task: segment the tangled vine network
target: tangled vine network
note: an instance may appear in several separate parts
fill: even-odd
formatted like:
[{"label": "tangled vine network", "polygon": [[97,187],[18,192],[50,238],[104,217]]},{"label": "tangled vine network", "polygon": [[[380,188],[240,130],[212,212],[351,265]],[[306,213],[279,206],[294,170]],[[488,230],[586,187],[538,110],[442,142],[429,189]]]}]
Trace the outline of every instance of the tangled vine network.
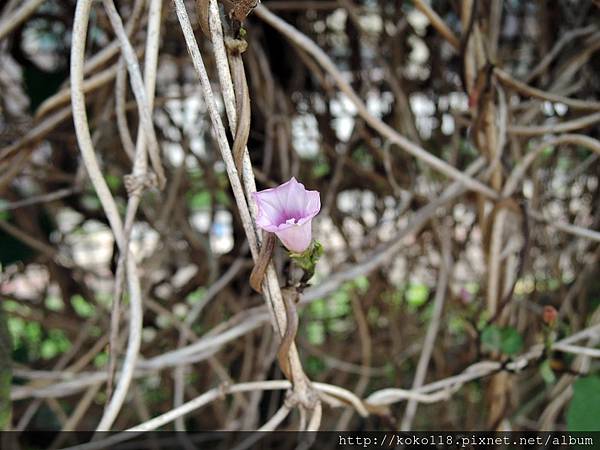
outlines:
[{"label": "tangled vine network", "polygon": [[[411,0],[232,1],[202,0],[6,0],[0,9],[0,428],[26,438],[27,431],[54,430],[48,449],[71,445],[71,430],[147,432],[155,430],[567,430],[600,429],[600,170],[600,4],[591,0]],[[102,449],[132,435],[118,432],[85,445]]]}]

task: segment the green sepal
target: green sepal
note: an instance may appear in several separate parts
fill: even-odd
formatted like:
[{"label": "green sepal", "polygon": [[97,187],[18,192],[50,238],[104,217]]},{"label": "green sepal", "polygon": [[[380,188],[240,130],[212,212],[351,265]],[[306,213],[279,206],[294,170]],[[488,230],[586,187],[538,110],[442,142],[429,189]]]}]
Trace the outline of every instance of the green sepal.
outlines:
[{"label": "green sepal", "polygon": [[324,250],[322,244],[315,240],[313,240],[307,249],[301,253],[290,252],[289,257],[294,261],[296,265],[304,270],[307,275],[303,278],[308,281],[314,274],[317,262],[323,254]]}]

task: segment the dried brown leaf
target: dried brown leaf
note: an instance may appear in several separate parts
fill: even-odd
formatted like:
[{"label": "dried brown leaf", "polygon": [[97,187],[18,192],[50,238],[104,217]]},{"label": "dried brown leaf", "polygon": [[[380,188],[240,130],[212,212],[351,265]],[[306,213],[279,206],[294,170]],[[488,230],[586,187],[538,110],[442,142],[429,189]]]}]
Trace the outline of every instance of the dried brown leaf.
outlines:
[{"label": "dried brown leaf", "polygon": [[267,267],[271,259],[274,250],[276,239],[274,234],[265,232],[262,245],[260,251],[260,253],[250,276],[250,285],[256,292],[262,293],[262,282],[264,278]]}]

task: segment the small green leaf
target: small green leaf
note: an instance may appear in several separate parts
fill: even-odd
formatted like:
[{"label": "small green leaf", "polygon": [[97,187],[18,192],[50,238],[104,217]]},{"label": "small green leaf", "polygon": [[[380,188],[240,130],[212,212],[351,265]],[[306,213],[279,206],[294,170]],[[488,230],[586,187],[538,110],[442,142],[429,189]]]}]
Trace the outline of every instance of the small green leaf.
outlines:
[{"label": "small green leaf", "polygon": [[80,317],[87,318],[91,317],[94,313],[95,309],[93,305],[86,301],[82,296],[77,294],[71,297],[71,303],[75,311]]},{"label": "small green leaf", "polygon": [[186,298],[186,302],[190,305],[193,305],[201,301],[204,297],[206,293],[206,288],[202,287],[201,287],[197,289],[188,294]]},{"label": "small green leaf", "polygon": [[48,309],[52,311],[61,311],[64,309],[64,305],[62,300],[59,296],[49,295],[45,300],[45,304]]},{"label": "small green leaf", "polygon": [[1,208],[3,204],[5,204],[9,203],[2,200],[0,200],[0,220],[2,221],[6,221],[10,220],[11,216],[9,211]]},{"label": "small green leaf", "polygon": [[381,314],[380,315],[380,310],[375,306],[370,306],[367,312],[367,319],[370,323],[375,324],[377,324]]},{"label": "small green leaf", "polygon": [[106,352],[100,352],[94,359],[94,365],[98,368],[100,368],[104,366],[108,363],[109,357],[108,353]]},{"label": "small green leaf", "polygon": [[364,276],[359,276],[361,277],[357,277],[354,281],[354,284],[360,293],[365,293],[368,289],[370,284],[368,278]]},{"label": "small green leaf", "polygon": [[109,188],[113,193],[119,190],[122,185],[122,181],[121,178],[116,176],[112,174],[107,174],[105,177],[106,182]]},{"label": "small green leaf", "polygon": [[307,359],[306,367],[308,373],[314,377],[320,374],[326,369],[326,365],[321,358],[316,357],[311,355]]},{"label": "small green leaf", "polygon": [[330,167],[328,163],[326,162],[319,162],[314,165],[312,169],[312,173],[315,178],[320,178],[330,173]]},{"label": "small green leaf", "polygon": [[411,283],[408,288],[405,294],[406,299],[409,305],[413,307],[418,307],[422,305],[426,302],[429,297],[429,288],[425,284],[419,283]]},{"label": "small green leaf", "polygon": [[484,328],[481,334],[481,340],[482,346],[485,350],[490,351],[500,351],[502,342],[502,331],[498,326],[494,325],[489,325]]},{"label": "small green leaf", "polygon": [[551,156],[554,150],[554,148],[553,146],[549,146],[547,147],[546,147],[542,150],[541,155],[544,158]]},{"label": "small green leaf", "polygon": [[477,319],[476,328],[480,331],[484,330],[487,327],[490,320],[491,316],[490,312],[488,310],[484,310],[479,315]]},{"label": "small green leaf", "polygon": [[230,198],[226,192],[220,190],[215,192],[215,198],[216,202],[220,205],[226,206],[230,206],[231,204]]},{"label": "small green leaf", "polygon": [[40,353],[43,359],[51,359],[55,357],[59,352],[58,346],[57,343],[51,340],[46,340],[42,342]]},{"label": "small green leaf", "polygon": [[464,318],[457,314],[454,314],[449,317],[448,324],[448,330],[451,334],[456,335],[463,335],[465,331],[465,323],[466,323]]},{"label": "small green leaf", "polygon": [[329,304],[329,308],[331,313],[331,317],[338,317],[345,316],[349,314],[351,310],[350,303],[350,297],[347,293],[342,290],[338,290],[332,294],[331,299]]},{"label": "small green leaf", "polygon": [[556,376],[550,365],[550,360],[545,360],[540,366],[539,370],[540,374],[544,381],[548,384],[553,384],[556,380]]},{"label": "small green leaf", "polygon": [[324,343],[325,339],[325,331],[323,323],[316,321],[314,321],[307,324],[307,337],[309,342],[314,345],[320,345]]},{"label": "small green leaf", "polygon": [[208,208],[211,204],[211,196],[210,192],[206,191],[201,191],[191,196],[188,201],[188,205],[190,209],[195,210],[199,210]]},{"label": "small green leaf", "polygon": [[39,323],[35,322],[28,322],[25,327],[25,335],[29,342],[33,344],[37,345],[41,339],[42,333],[42,329]]},{"label": "small green leaf", "polygon": [[521,336],[515,328],[511,327],[504,327],[501,332],[501,351],[506,355],[511,356],[517,354],[522,348],[523,344],[523,340]]},{"label": "small green leaf", "polygon": [[508,356],[512,356],[520,351],[523,345],[523,341],[521,336],[515,328],[511,327],[505,327],[501,328],[495,325],[488,325],[483,330],[481,336],[481,340],[483,348],[489,351],[498,351]]},{"label": "small green leaf", "polygon": [[325,300],[323,299],[319,299],[311,304],[310,307],[310,311],[312,316],[313,316],[317,319],[322,319],[326,318],[327,314],[327,310]]},{"label": "small green leaf", "polygon": [[579,379],[573,384],[574,394],[569,406],[566,414],[568,431],[572,432],[577,431],[600,431],[600,376],[587,376]]},{"label": "small green leaf", "polygon": [[9,317],[7,325],[8,325],[9,334],[12,336],[13,347],[17,347],[20,345],[21,339],[25,331],[25,322],[22,318],[16,317]]},{"label": "small green leaf", "polygon": [[53,329],[48,332],[48,340],[52,341],[56,347],[58,353],[63,353],[67,351],[71,348],[71,343],[69,339],[66,334],[62,330],[58,329]]},{"label": "small green leaf", "polygon": [[390,362],[388,362],[384,365],[385,375],[389,380],[393,380],[396,376],[396,367]]}]

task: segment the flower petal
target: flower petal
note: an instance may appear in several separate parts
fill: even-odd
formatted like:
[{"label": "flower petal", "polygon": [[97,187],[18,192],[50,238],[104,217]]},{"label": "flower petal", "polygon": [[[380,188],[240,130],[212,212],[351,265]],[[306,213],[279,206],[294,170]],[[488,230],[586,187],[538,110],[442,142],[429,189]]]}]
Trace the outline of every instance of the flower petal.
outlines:
[{"label": "flower petal", "polygon": [[302,253],[309,247],[312,237],[311,221],[309,220],[303,224],[293,224],[284,228],[281,228],[277,231],[275,233],[285,246],[290,250],[297,253]]},{"label": "flower petal", "polygon": [[289,250],[302,252],[310,243],[311,233],[311,220],[320,210],[320,195],[318,191],[309,191],[293,177],[289,181],[277,187],[264,190],[252,194],[258,209],[256,222],[259,227],[267,231],[276,233]]},{"label": "flower petal", "polygon": [[282,203],[284,207],[286,215],[289,219],[291,217],[298,219],[306,215],[305,210],[308,198],[307,195],[307,191],[303,184],[299,183],[293,176],[288,182],[281,185],[282,191]]},{"label": "flower petal", "polygon": [[[279,200],[276,194],[264,191],[253,193],[254,199],[256,203],[258,211],[256,221],[261,228],[265,228],[271,225],[275,227],[279,224],[279,220],[281,215],[281,208],[279,204]],[[271,229],[266,231],[272,231]]]},{"label": "flower petal", "polygon": [[307,191],[307,198],[305,208],[305,216],[309,216],[313,217],[317,215],[321,209],[320,194],[317,190],[313,190],[311,191]]}]

